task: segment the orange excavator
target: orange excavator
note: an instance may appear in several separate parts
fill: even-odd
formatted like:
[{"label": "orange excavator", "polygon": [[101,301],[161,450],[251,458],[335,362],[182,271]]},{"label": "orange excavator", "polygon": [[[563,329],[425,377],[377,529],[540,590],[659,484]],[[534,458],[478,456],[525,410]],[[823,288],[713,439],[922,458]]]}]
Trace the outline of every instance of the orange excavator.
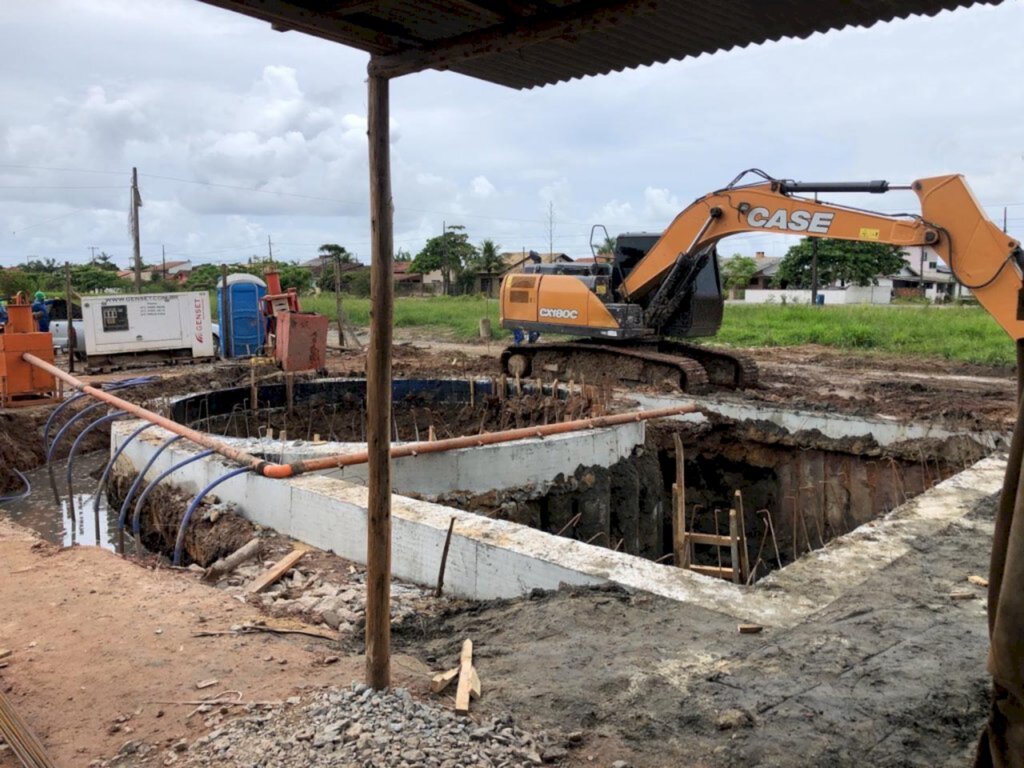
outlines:
[{"label": "orange excavator", "polygon": [[[669,383],[692,393],[710,386],[749,388],[757,384],[757,367],[747,356],[724,349],[682,342],[677,339],[715,336],[721,326],[724,304],[716,250],[719,240],[738,233],[771,233],[889,244],[901,247],[926,246],[934,250],[1014,340],[1024,339],[1024,257],[1019,242],[1003,233],[985,214],[960,174],[920,179],[907,186],[894,186],[885,181],[806,183],[774,178],[754,168],[739,175],[728,186],[700,198],[682,211],[662,234],[619,235],[612,258],[604,263],[529,265],[524,272],[507,276],[501,286],[501,319],[503,327],[535,334],[543,332],[581,337],[565,342],[517,344],[504,350],[501,364],[508,375],[569,379],[611,372],[619,379],[650,383]],[[818,201],[807,194],[860,193],[882,194],[894,190],[913,190],[920,200],[921,214],[885,214]],[[757,182],[743,183],[749,173],[757,175]]]}]

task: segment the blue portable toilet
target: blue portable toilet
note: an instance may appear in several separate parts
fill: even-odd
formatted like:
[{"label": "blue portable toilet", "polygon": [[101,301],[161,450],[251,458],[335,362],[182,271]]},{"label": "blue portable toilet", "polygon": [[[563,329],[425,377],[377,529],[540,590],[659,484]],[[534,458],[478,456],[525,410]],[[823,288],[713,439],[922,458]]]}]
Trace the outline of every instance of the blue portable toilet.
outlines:
[{"label": "blue portable toilet", "polygon": [[266,283],[259,277],[245,273],[235,273],[227,276],[227,290],[229,294],[230,317],[229,322],[225,323],[223,283],[218,283],[217,292],[218,317],[221,318],[220,351],[222,357],[248,357],[258,355],[262,350],[265,335],[260,308],[260,299],[268,293]]}]

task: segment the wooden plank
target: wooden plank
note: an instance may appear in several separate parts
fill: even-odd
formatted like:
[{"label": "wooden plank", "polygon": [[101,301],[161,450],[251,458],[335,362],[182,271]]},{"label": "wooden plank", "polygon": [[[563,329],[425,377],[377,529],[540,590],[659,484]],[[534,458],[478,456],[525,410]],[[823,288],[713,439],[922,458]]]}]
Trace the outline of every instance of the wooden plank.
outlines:
[{"label": "wooden plank", "polygon": [[212,582],[231,572],[240,565],[258,554],[260,547],[260,539],[256,536],[233,553],[213,563],[205,572],[202,577],[204,581]]},{"label": "wooden plank", "polygon": [[741,491],[736,490],[734,495],[737,507],[738,525],[738,534],[740,582],[746,584],[750,572],[749,563],[749,555],[747,543],[745,524],[745,516]]},{"label": "wooden plank", "polygon": [[271,568],[258,577],[250,586],[248,592],[255,594],[263,592],[287,573],[304,555],[309,550],[301,547],[294,549],[288,554],[280,560]]},{"label": "wooden plank", "polygon": [[712,534],[698,533],[687,532],[685,537],[689,543],[696,544],[727,547],[731,545],[731,538],[728,536]]},{"label": "wooden plank", "polygon": [[439,693],[445,690],[448,686],[459,674],[461,667],[457,666],[444,672],[435,674],[431,680],[430,689],[432,693]]},{"label": "wooden plank", "polygon": [[689,567],[691,571],[704,575],[722,578],[732,580],[734,575],[734,569],[722,567],[693,564]]},{"label": "wooden plank", "polygon": [[455,712],[462,714],[469,714],[470,698],[473,686],[473,676],[472,657],[473,647],[472,640],[466,639],[463,644],[460,658],[459,677],[456,695]]},{"label": "wooden plank", "polygon": [[673,437],[675,450],[676,479],[673,489],[673,500],[672,527],[674,562],[681,567],[685,568],[689,567],[691,559],[691,548],[686,538],[686,520],[685,511],[686,507],[685,492],[684,448],[679,434],[674,432]]},{"label": "wooden plank", "polygon": [[378,691],[390,687],[390,585],[391,563],[391,479],[390,446],[392,398],[393,279],[393,224],[389,144],[389,83],[387,79],[372,75],[368,79],[368,118],[371,218],[371,308],[370,341],[367,353],[367,436],[368,470],[367,555],[365,632],[367,684]]},{"label": "wooden plank", "polygon": [[740,565],[738,522],[737,510],[733,509],[729,509],[729,527],[731,543],[731,551],[732,579],[734,583],[741,584]]}]

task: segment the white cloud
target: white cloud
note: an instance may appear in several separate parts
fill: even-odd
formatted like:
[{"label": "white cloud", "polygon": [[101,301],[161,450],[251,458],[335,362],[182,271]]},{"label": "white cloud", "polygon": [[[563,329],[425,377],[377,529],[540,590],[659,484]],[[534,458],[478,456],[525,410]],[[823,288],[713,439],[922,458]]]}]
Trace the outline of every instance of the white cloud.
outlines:
[{"label": "white cloud", "polygon": [[472,194],[476,197],[481,198],[487,198],[494,194],[496,190],[494,186],[486,177],[481,175],[474,178],[471,183]]},{"label": "white cloud", "polygon": [[[890,178],[894,181],[961,170],[996,217],[1003,203],[1024,202],[1024,150],[1010,115],[1024,112],[1024,90],[1005,87],[1006,74],[1022,70],[1024,51],[1016,42],[1024,22],[1024,3],[1004,3],[797,41],[787,41],[525,92],[513,91],[450,73],[429,72],[397,79],[392,87],[392,158],[397,244],[414,252],[447,221],[465,224],[474,242],[490,237],[510,248],[548,249],[548,203],[555,206],[555,248],[585,255],[591,223],[605,223],[615,231],[663,228],[691,200],[723,185],[743,168],[757,166],[786,177],[812,179]],[[8,62],[0,73],[6,108],[0,114],[0,266],[34,254],[81,261],[92,244],[124,259],[131,250],[124,223],[130,168],[138,166],[143,190],[143,248],[208,260],[248,257],[272,235],[283,258],[305,259],[323,242],[338,242],[365,256],[369,238],[364,54],[295,32],[273,33],[269,25],[192,0],[55,0],[45,3],[0,3],[0,44]],[[891,210],[906,209],[914,198],[851,198],[850,202]],[[772,250],[776,241],[735,239],[725,248]],[[1024,230],[1024,206],[1010,208],[1011,229]],[[791,84],[780,102],[776,83]]]}]

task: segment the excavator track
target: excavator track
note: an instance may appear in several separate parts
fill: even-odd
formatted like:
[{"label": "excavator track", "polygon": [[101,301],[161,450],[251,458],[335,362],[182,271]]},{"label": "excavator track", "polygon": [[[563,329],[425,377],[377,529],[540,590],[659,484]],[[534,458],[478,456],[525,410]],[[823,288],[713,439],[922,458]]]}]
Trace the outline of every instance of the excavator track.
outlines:
[{"label": "excavator track", "polygon": [[501,358],[502,371],[513,376],[568,380],[609,381],[625,384],[667,385],[696,395],[713,387],[744,388],[757,385],[757,367],[753,360],[730,351],[685,344],[666,340],[636,343],[626,346],[602,344],[584,340],[515,346],[504,349]]}]

